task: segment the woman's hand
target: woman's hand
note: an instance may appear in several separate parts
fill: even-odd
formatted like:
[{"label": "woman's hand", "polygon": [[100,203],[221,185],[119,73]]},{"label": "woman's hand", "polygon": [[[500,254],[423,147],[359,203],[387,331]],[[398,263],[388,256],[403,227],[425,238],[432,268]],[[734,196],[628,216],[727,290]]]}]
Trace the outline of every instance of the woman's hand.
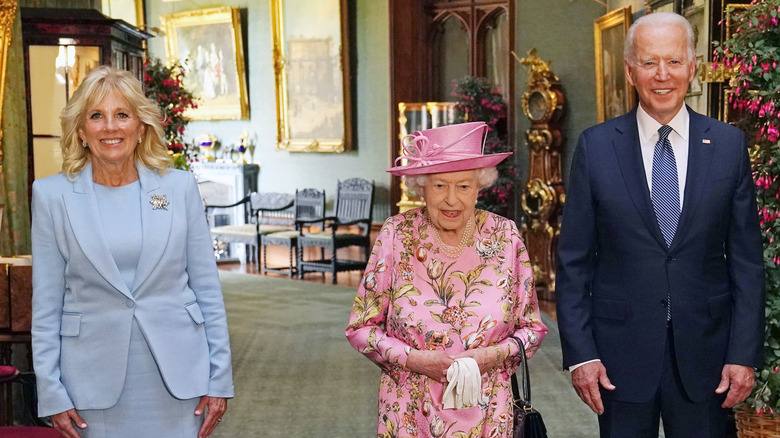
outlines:
[{"label": "woman's hand", "polygon": [[477,362],[481,375],[499,366],[505,359],[504,355],[498,347],[486,347],[484,348],[478,348],[465,351],[455,355],[454,359],[469,357],[475,360]]},{"label": "woman's hand", "polygon": [[227,408],[227,399],[207,396],[202,396],[199,403],[194,413],[197,416],[201,416],[206,408],[206,416],[198,435],[198,438],[206,438],[213,432],[222,418]]},{"label": "woman's hand", "polygon": [[447,382],[446,374],[449,367],[454,361],[454,358],[444,351],[438,350],[411,350],[408,355],[406,364],[406,368],[414,372],[425,375],[438,382]]},{"label": "woman's hand", "polygon": [[62,437],[69,438],[80,438],[81,436],[73,426],[73,421],[81,429],[85,429],[87,426],[86,422],[80,417],[75,409],[71,409],[54,415],[51,418],[53,428],[59,432]]}]

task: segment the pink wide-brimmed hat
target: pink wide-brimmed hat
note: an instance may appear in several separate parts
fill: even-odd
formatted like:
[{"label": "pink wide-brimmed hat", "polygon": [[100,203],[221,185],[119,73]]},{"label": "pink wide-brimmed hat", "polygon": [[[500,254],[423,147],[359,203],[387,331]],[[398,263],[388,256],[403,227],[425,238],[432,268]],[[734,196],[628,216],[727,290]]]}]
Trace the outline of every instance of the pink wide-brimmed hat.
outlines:
[{"label": "pink wide-brimmed hat", "polygon": [[[410,135],[405,136],[402,143],[405,154],[395,159],[394,167],[387,169],[388,173],[398,176],[428,174],[461,171],[495,166],[513,153],[509,152],[483,155],[483,150],[488,126],[483,122],[471,122],[439,127],[422,131],[417,131]],[[398,165],[402,160],[406,160],[406,164]]]}]

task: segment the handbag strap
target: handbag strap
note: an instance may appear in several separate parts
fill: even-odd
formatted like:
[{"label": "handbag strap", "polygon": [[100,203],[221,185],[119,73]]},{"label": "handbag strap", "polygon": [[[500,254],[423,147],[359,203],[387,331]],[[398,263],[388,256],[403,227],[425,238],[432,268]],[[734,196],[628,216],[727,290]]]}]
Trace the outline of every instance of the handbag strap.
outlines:
[{"label": "handbag strap", "polygon": [[512,383],[513,399],[518,406],[521,406],[521,400],[524,400],[527,404],[531,405],[531,398],[530,377],[524,345],[522,341],[515,337],[511,338],[518,344],[521,355],[521,367],[523,375],[523,384],[522,399],[521,397],[517,380],[516,373],[512,373]]}]

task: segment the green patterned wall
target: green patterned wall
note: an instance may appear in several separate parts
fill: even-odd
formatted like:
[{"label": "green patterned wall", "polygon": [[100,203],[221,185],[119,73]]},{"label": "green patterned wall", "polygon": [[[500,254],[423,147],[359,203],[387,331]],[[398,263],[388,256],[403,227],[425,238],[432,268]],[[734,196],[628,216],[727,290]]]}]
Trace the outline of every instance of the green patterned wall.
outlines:
[{"label": "green patterned wall", "polygon": [[[562,172],[565,184],[568,179],[571,157],[579,135],[583,130],[596,123],[594,32],[594,21],[606,12],[604,7],[590,0],[553,0],[549,1],[518,1],[516,8],[516,52],[522,57],[532,48],[536,48],[539,56],[550,63],[550,69],[559,77],[566,100],[565,118],[563,123]],[[517,152],[522,181],[528,177],[528,148],[525,144],[525,132],[531,125],[520,108],[521,97],[525,90],[528,70],[520,64],[516,69],[516,87],[517,119],[515,135],[517,142]],[[556,3],[552,8],[549,3]]]}]

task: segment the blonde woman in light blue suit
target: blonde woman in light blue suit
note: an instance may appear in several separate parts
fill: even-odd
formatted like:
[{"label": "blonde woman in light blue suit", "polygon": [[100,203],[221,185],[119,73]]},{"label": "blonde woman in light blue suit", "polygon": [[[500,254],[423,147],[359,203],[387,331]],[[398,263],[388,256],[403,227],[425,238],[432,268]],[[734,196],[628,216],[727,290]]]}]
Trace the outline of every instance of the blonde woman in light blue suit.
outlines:
[{"label": "blonde woman in light blue suit", "polygon": [[52,416],[52,422],[63,438],[180,437],[208,437],[219,423],[233,394],[231,359],[225,309],[202,202],[192,174],[173,169],[164,142],[158,106],[144,97],[141,84],[127,72],[99,66],[87,76],[62,113],[63,173],[33,183],[33,311],[32,344],[39,399],[39,416]]}]

